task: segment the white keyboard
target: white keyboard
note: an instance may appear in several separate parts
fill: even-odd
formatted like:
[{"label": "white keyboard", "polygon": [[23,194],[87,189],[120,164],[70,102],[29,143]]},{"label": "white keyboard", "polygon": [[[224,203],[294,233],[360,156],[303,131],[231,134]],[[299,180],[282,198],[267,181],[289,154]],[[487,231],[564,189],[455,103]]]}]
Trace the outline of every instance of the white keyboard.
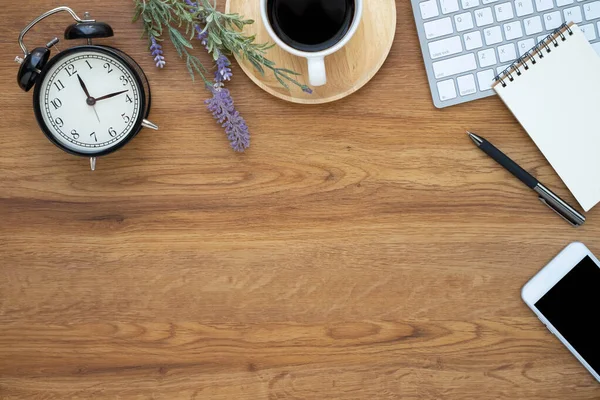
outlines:
[{"label": "white keyboard", "polygon": [[519,57],[565,22],[577,22],[596,51],[600,54],[600,0],[412,0],[413,8],[431,90],[435,106],[441,108],[494,95],[492,88],[493,78]]}]

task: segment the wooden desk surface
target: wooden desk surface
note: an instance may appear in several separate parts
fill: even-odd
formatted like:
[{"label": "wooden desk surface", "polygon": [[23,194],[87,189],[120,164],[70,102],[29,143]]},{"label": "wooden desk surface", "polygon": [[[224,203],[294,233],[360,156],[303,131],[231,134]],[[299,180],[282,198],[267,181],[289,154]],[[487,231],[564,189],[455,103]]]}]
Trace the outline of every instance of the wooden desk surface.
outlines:
[{"label": "wooden desk surface", "polygon": [[[79,13],[89,8],[96,18],[112,23],[117,36],[107,41],[133,55],[148,72],[155,96],[151,118],[162,129],[156,133],[145,131],[120,152],[99,160],[97,172],[89,172],[87,160],[67,155],[50,144],[37,127],[31,107],[32,94],[22,92],[15,83],[18,31],[35,16],[64,2],[50,0],[3,3],[3,23],[0,29],[0,90],[0,398],[5,399],[466,399],[599,399],[600,387],[520,301],[520,287],[566,244],[579,239],[600,254],[600,208],[590,213],[587,225],[576,231],[540,204],[529,191],[476,149],[464,133],[467,128],[486,136],[561,195],[572,200],[563,185],[497,97],[438,111],[432,106],[409,1],[398,1],[398,36],[386,65],[370,84],[351,97],[330,105],[309,107],[284,103],[256,88],[238,69],[230,88],[253,133],[252,149],[245,155],[234,154],[202,103],[207,95],[200,84],[192,85],[171,47],[167,49],[168,69],[154,70],[138,25],[131,25],[132,1],[116,0],[71,2]],[[28,42],[37,47],[63,31],[69,20],[62,16],[37,29]]]}]

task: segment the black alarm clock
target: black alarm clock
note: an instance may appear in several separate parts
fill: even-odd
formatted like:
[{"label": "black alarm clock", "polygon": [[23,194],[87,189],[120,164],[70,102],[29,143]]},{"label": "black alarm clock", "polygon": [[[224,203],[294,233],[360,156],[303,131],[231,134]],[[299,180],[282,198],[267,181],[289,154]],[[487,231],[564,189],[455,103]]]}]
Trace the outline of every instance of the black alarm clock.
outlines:
[{"label": "black alarm clock", "polygon": [[[92,20],[87,12],[82,20],[69,7],[58,7],[41,15],[24,28],[19,37],[19,43],[25,58],[17,57],[16,61],[21,64],[17,78],[19,86],[26,92],[35,87],[33,98],[33,109],[40,128],[51,142],[66,152],[79,156],[89,157],[92,170],[96,169],[96,158],[113,152],[121,148],[137,135],[142,128],[159,129],[156,125],[146,119],[150,113],[151,96],[149,83],[141,67],[129,56],[116,48],[92,44],[93,39],[113,37],[113,30],[108,24]],[[67,40],[84,39],[88,44],[67,49],[50,58],[51,49],[60,41],[56,37],[44,47],[39,47],[29,52],[24,43],[24,37],[33,26],[49,16],[63,11],[69,13],[76,22],[65,29],[64,37]]]}]

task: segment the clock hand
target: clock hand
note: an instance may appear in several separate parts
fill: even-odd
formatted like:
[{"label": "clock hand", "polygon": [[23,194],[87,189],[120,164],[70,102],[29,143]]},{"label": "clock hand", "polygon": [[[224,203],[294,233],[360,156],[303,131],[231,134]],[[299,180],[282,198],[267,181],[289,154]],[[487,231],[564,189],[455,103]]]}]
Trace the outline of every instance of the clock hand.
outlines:
[{"label": "clock hand", "polygon": [[88,105],[92,106],[94,112],[96,116],[99,123],[100,123],[100,120],[97,111],[95,107],[96,99],[90,96],[88,89],[81,77],[77,74],[78,79],[81,86],[83,90],[87,97],[86,102]]},{"label": "clock hand", "polygon": [[82,88],[88,99],[93,98],[90,95],[88,90],[85,84],[79,74],[77,76],[80,84]]},{"label": "clock hand", "polygon": [[96,116],[99,123],[101,122],[100,120],[96,109],[95,106],[92,106],[92,107],[94,111]]},{"label": "clock hand", "polygon": [[103,100],[117,96],[124,93],[128,92],[130,90],[125,90],[123,91],[122,91],[114,93],[100,97],[95,99],[97,101]]}]

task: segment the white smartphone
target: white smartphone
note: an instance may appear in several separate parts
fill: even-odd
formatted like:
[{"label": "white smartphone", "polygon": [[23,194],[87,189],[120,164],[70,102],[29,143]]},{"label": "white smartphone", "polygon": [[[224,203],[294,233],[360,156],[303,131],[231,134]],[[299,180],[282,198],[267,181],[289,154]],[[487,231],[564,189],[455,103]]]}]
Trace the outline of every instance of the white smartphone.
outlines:
[{"label": "white smartphone", "polygon": [[576,242],[568,246],[524,286],[522,290],[522,298],[538,317],[547,327],[572,353],[600,383],[600,320],[598,316],[600,312],[600,262],[584,244]]}]

